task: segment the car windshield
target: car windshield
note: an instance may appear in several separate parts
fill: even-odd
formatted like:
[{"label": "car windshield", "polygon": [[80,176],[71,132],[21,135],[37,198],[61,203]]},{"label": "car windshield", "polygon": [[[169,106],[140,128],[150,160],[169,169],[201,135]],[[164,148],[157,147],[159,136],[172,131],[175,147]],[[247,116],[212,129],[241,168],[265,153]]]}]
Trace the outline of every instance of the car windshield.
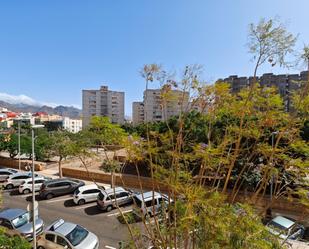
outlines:
[{"label": "car windshield", "polygon": [[288,230],[287,228],[277,223],[278,222],[271,221],[269,224],[269,226],[275,229],[276,230],[280,230],[280,233],[283,234],[287,234]]},{"label": "car windshield", "polygon": [[66,237],[70,242],[73,246],[76,246],[82,242],[87,236],[89,232],[83,228],[78,225],[76,225],[76,226],[70,233],[66,235]]},{"label": "car windshield", "polygon": [[23,214],[16,218],[12,220],[12,223],[15,228],[18,228],[26,224],[27,222],[28,224],[29,218],[29,213],[27,212]]}]

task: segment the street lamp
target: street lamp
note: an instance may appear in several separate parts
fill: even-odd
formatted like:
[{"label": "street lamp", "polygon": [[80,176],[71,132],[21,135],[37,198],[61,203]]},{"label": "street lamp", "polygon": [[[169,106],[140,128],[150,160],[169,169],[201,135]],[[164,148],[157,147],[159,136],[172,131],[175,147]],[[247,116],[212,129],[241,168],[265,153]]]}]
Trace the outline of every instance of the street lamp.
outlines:
[{"label": "street lamp", "polygon": [[34,163],[35,154],[34,149],[34,130],[37,129],[42,128],[45,126],[43,125],[33,125],[31,126],[32,140],[32,209],[31,207],[32,215],[32,219],[33,237],[33,249],[36,249],[36,237],[35,220],[35,204],[38,205],[35,200],[35,196],[34,179],[35,168]]},{"label": "street lamp", "polygon": [[21,132],[21,119],[19,118],[17,119],[18,123],[18,169],[21,170],[21,158],[20,160],[21,154],[21,147],[20,142],[21,144],[20,140]]}]

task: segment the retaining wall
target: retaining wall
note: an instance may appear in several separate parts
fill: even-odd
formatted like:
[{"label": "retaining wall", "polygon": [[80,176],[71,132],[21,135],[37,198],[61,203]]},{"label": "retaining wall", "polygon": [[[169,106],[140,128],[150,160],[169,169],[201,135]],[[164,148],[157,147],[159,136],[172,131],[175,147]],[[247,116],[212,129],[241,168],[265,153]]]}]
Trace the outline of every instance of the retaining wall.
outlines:
[{"label": "retaining wall", "polygon": [[[114,184],[117,186],[121,186],[129,188],[135,188],[140,190],[140,184],[141,184],[143,191],[148,190],[152,190],[154,184],[154,190],[165,192],[168,192],[169,188],[168,185],[157,182],[149,178],[145,177],[139,177],[134,175],[118,174],[114,174]],[[111,184],[111,173],[105,173],[99,170],[94,170],[88,171],[83,168],[63,167],[63,175],[69,177],[92,181],[93,180],[102,183]],[[309,209],[296,201],[291,202],[286,199],[282,198],[273,202],[272,208],[277,210],[281,210],[285,212],[288,212],[296,216],[301,220],[308,220],[309,214]],[[268,207],[270,200],[268,196],[264,197],[259,197],[255,200],[254,205],[258,208],[263,209]],[[247,192],[240,192],[235,201],[239,202],[252,201],[253,193]]]},{"label": "retaining wall", "polygon": [[[18,159],[14,159],[2,157],[0,157],[0,166],[3,166],[16,169],[19,169],[19,164]],[[25,168],[28,166],[30,166],[32,165],[32,161],[30,160],[21,160],[21,169],[24,170],[30,170]],[[40,171],[44,169],[45,169],[46,164],[42,162],[36,162],[34,163],[35,167],[35,171]]]}]

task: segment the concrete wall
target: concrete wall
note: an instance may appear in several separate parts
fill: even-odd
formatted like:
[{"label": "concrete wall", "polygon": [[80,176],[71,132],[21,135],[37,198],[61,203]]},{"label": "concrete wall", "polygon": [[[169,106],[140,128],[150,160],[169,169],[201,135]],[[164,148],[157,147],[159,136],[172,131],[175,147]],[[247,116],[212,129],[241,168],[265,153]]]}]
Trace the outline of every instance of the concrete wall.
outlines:
[{"label": "concrete wall", "polygon": [[[145,177],[138,177],[134,175],[118,174],[114,174],[114,181],[115,185],[119,186],[123,186],[129,188],[133,188],[140,189],[142,185],[142,190],[151,190],[154,185],[155,190],[166,192],[169,190],[168,186],[164,184],[153,181],[149,178]],[[91,170],[87,171],[87,170],[83,168],[63,167],[62,170],[63,176],[92,181],[93,180],[100,183],[111,184],[111,174],[103,172],[99,170]]]},{"label": "concrete wall", "polygon": [[[7,158],[1,157],[0,158],[0,166],[8,167],[10,168],[19,169],[19,165],[18,160],[14,159]],[[44,169],[45,169],[46,164],[41,162],[35,162],[35,171],[40,171]],[[33,161],[27,160],[21,160],[21,169],[23,170],[27,170],[26,167],[27,165],[31,166],[32,162]]]}]

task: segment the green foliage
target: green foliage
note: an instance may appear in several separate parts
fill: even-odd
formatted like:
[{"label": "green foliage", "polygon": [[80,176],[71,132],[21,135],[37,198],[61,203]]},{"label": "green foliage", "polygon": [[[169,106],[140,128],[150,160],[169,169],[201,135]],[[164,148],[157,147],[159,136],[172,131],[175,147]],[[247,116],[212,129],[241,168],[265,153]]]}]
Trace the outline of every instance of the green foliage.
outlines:
[{"label": "green foliage", "polygon": [[12,237],[5,234],[5,231],[2,229],[0,229],[0,248],[7,249],[32,249],[31,244],[24,239],[18,236],[12,236]]},{"label": "green foliage", "polygon": [[124,137],[126,135],[124,131],[119,125],[111,123],[109,118],[107,117],[103,117],[94,116],[91,120],[89,126],[87,130],[89,134],[96,144],[101,145],[119,145],[121,144]]},{"label": "green foliage", "polygon": [[[293,48],[296,42],[296,38],[294,35],[287,31],[286,27],[276,19],[272,19],[266,20],[263,17],[258,24],[250,24],[249,29],[249,41],[248,43],[249,51],[253,56],[253,60],[256,61],[256,69],[260,66],[266,62],[269,62],[274,67],[277,63],[281,66],[291,66],[285,59],[287,55],[293,53]],[[256,76],[256,70],[255,71]]]}]

